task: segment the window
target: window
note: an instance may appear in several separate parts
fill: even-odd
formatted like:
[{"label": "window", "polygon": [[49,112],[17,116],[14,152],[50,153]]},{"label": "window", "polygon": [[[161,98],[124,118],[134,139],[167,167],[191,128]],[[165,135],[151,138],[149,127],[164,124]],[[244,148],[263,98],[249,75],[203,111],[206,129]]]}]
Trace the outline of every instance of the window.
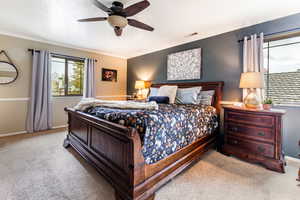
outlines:
[{"label": "window", "polygon": [[296,105],[300,105],[300,41],[300,37],[293,37],[286,39],[282,39],[274,41],[265,42],[264,47],[264,63],[265,69],[266,91],[266,97],[271,98],[275,104]]},{"label": "window", "polygon": [[83,81],[84,65],[84,61],[80,60],[71,59],[62,57],[52,57],[52,61],[51,59],[52,65],[52,78],[51,76],[52,82],[52,96],[82,96],[83,92]]}]

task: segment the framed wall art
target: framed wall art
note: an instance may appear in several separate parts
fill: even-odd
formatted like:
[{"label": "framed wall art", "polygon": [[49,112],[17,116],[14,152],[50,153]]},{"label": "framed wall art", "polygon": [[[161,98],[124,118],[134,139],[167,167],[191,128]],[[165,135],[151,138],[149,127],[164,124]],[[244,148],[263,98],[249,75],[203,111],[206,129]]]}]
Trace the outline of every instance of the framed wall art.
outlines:
[{"label": "framed wall art", "polygon": [[197,49],[188,50],[180,52],[175,53],[168,55],[167,68],[167,80],[186,80],[201,79],[201,65],[202,61],[201,54],[202,49],[201,48],[197,48]]},{"label": "framed wall art", "polygon": [[102,81],[104,81],[117,82],[117,70],[102,68]]}]

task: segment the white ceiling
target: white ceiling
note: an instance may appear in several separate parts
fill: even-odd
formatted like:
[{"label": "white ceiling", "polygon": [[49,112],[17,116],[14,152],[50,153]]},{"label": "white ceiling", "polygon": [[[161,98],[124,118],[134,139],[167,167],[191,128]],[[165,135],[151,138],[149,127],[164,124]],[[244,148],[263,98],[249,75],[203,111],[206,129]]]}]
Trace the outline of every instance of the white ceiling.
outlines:
[{"label": "white ceiling", "polygon": [[[153,33],[137,29],[129,26],[125,28],[122,37],[116,37],[112,29],[107,22],[79,23],[75,20],[82,18],[106,16],[104,12],[97,8],[88,0],[2,0],[0,8],[0,33],[6,34],[72,47],[128,58],[203,38],[259,23],[300,12],[300,0],[236,0],[150,0],[151,6],[134,17],[132,17],[152,26],[156,29]],[[121,0],[127,6],[140,0]],[[99,0],[109,6],[113,0]],[[198,32],[198,36],[188,37],[186,36],[194,32]]]}]

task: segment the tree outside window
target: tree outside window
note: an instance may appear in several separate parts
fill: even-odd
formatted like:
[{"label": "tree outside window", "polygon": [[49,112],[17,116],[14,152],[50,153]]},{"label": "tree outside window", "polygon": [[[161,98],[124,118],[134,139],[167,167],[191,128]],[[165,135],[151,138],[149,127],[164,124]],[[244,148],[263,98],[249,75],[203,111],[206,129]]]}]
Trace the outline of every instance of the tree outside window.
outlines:
[{"label": "tree outside window", "polygon": [[84,66],[84,61],[60,57],[52,57],[52,91],[52,96],[82,96],[83,92],[83,88]]}]

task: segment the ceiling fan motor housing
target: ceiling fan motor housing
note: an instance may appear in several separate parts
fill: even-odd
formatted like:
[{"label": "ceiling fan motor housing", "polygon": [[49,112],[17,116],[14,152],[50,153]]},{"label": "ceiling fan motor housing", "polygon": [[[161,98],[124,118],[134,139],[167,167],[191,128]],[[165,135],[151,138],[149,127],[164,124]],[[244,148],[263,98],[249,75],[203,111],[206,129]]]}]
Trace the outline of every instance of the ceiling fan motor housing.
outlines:
[{"label": "ceiling fan motor housing", "polygon": [[124,9],[124,5],[120,2],[116,1],[112,3],[111,12],[110,11],[109,15],[117,15],[121,16],[126,17],[126,12],[125,14],[123,7]]},{"label": "ceiling fan motor housing", "polygon": [[115,1],[111,4],[114,6],[124,8],[124,7],[123,3],[122,3],[118,1]]}]

